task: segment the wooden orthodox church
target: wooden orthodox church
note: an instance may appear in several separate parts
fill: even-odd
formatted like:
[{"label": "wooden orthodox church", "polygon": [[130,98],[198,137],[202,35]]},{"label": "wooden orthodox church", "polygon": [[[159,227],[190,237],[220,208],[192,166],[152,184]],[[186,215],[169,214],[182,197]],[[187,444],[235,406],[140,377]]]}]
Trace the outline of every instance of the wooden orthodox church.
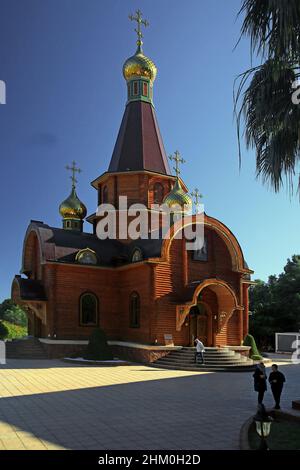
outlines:
[{"label": "wooden orthodox church", "polygon": [[[97,233],[98,213],[87,216],[87,209],[77,196],[74,177],[70,196],[60,205],[62,228],[52,227],[43,222],[32,220],[26,231],[23,250],[21,275],[16,275],[12,284],[12,299],[27,308],[29,324],[29,334],[39,338],[56,355],[75,345],[84,344],[96,326],[104,329],[109,340],[123,350],[154,349],[172,342],[177,345],[191,345],[197,334],[207,346],[239,346],[248,331],[248,292],[251,271],[245,262],[241,248],[233,233],[219,220],[204,214],[205,246],[200,252],[186,250],[186,238],[175,238],[176,224],[172,227],[170,238],[126,240],[98,239]],[[143,53],[140,28],[143,23],[139,11],[136,19],[138,26],[137,51],[123,64],[123,73],[127,86],[127,103],[108,170],[91,183],[97,194],[98,204],[110,203],[119,211],[119,196],[127,196],[129,204],[143,203],[150,213],[152,204],[165,202],[168,206],[190,204],[191,200],[186,186],[178,174],[174,177],[170,171],[153,104],[153,87],[157,72],[156,64]],[[94,227],[90,233],[83,231],[84,219]],[[194,224],[197,216],[191,214],[185,223]],[[181,157],[176,153],[174,158],[177,164]],[[76,169],[74,164],[71,169],[75,175]]]}]

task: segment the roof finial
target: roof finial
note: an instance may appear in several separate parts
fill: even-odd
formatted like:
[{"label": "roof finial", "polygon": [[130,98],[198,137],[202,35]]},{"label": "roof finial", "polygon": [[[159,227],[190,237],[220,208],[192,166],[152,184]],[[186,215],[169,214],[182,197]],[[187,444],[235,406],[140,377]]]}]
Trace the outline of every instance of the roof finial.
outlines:
[{"label": "roof finial", "polygon": [[130,15],[129,14],[129,19],[132,21],[136,21],[137,23],[137,28],[135,28],[135,32],[136,32],[138,37],[137,41],[138,51],[141,52],[142,50],[143,41],[142,40],[143,36],[141,28],[142,24],[145,27],[149,26],[149,22],[148,21],[144,19],[143,21],[142,16],[142,12],[138,9],[136,12],[136,16]]},{"label": "roof finial", "polygon": [[194,198],[194,202],[193,200],[196,209],[196,213],[199,213],[199,207],[201,204],[200,199],[204,197],[203,196],[200,192],[198,188],[196,188],[190,193],[193,198]]},{"label": "roof finial", "polygon": [[79,168],[76,168],[76,163],[77,162],[73,161],[71,166],[68,165],[65,167],[67,170],[72,172],[72,176],[70,176],[70,178],[72,181],[72,188],[75,189],[76,187],[76,183],[78,182],[75,177],[76,173],[76,172],[80,173],[83,171]]},{"label": "roof finial", "polygon": [[169,158],[170,160],[175,162],[175,167],[173,167],[174,170],[176,174],[177,178],[179,177],[180,173],[181,172],[179,166],[181,162],[182,164],[186,162],[180,155],[179,151],[177,149],[174,153],[174,157],[173,155],[169,156]]}]

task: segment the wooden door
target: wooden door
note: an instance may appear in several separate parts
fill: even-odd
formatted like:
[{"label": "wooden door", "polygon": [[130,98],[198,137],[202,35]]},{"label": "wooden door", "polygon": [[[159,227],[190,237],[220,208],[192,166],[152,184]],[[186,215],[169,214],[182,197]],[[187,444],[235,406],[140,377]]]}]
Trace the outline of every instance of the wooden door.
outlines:
[{"label": "wooden door", "polygon": [[38,318],[35,314],[34,319],[34,336],[38,338],[41,337],[42,333],[42,322],[40,318]]},{"label": "wooden door", "polygon": [[207,315],[204,313],[197,315],[197,335],[201,342],[205,345],[207,345]]},{"label": "wooden door", "polygon": [[195,346],[194,341],[197,335],[197,315],[193,314],[194,315],[190,315],[190,319],[189,323],[190,327],[190,346]]}]

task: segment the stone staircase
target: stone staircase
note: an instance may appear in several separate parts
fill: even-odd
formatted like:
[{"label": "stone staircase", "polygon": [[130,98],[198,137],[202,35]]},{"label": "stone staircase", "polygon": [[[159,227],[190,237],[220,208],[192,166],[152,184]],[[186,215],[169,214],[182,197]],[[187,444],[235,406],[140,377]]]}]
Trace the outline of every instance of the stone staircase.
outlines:
[{"label": "stone staircase", "polygon": [[195,347],[184,347],[179,350],[171,351],[168,355],[161,358],[150,365],[157,368],[199,371],[252,371],[255,367],[255,363],[247,357],[228,348],[206,347],[205,349],[204,358],[205,364],[203,365],[194,363]]},{"label": "stone staircase", "polygon": [[47,355],[43,348],[43,346],[37,338],[29,337],[25,339],[18,339],[11,341],[6,341],[6,355],[7,359],[47,359]]}]

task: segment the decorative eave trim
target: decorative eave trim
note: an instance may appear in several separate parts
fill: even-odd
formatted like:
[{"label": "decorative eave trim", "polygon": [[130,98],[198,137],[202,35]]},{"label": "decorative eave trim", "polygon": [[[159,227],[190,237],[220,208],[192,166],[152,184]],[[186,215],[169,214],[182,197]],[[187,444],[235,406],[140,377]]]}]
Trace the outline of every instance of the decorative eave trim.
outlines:
[{"label": "decorative eave trim", "polygon": [[[176,176],[157,172],[146,170],[127,170],[129,171],[115,172],[111,172],[107,171],[105,172],[90,183],[97,191],[98,189],[98,184],[104,180],[104,181],[110,176],[128,175],[128,174],[132,175],[137,174],[146,174],[156,176],[158,176],[162,178],[171,179],[176,180]],[[187,188],[183,181],[182,181],[180,177],[180,180],[184,188],[187,190]]]},{"label": "decorative eave trim", "polygon": [[[148,265],[153,264],[153,261],[143,260],[139,262],[128,263],[121,266],[103,266],[88,264],[70,263],[51,260],[46,260],[43,264],[55,265],[64,266],[70,266],[78,268],[98,269],[101,270],[112,270],[110,271],[121,270],[132,269],[138,267],[142,265]],[[159,261],[158,260],[155,264],[159,263]]]}]

